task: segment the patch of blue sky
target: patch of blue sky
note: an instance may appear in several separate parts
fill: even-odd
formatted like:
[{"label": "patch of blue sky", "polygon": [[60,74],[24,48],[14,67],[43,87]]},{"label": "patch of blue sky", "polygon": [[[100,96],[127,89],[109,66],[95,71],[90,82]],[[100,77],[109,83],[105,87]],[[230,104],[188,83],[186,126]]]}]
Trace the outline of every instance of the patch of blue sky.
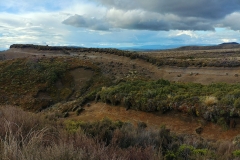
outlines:
[{"label": "patch of blue sky", "polygon": [[218,27],[214,29],[216,30],[214,31],[219,32],[226,31],[226,28],[220,28]]},{"label": "patch of blue sky", "polygon": [[8,8],[4,8],[0,6],[0,14],[1,12],[8,13],[13,13],[14,14],[19,12],[20,11],[16,8],[11,8],[13,7]]},{"label": "patch of blue sky", "polygon": [[30,2],[28,3],[19,4],[13,5],[15,4],[5,5],[0,3],[0,12],[15,14],[29,12],[43,11],[47,11],[52,12],[59,11],[63,8],[57,3],[58,2],[54,3],[50,1],[45,1],[47,2],[39,3]]}]

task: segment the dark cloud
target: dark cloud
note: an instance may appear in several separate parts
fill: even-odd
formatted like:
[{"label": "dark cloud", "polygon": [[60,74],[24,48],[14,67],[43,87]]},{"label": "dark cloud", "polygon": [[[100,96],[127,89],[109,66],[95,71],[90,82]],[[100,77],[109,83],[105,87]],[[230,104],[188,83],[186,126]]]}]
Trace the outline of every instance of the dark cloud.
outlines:
[{"label": "dark cloud", "polygon": [[144,30],[150,30],[154,31],[163,30],[168,31],[169,29],[170,28],[168,23],[164,21],[159,21],[152,20],[148,21],[140,21],[136,23],[132,22],[127,24],[128,25],[123,25],[119,24],[119,28],[129,29]]},{"label": "dark cloud", "polygon": [[192,18],[181,18],[176,21],[172,21],[169,23],[172,23],[172,28],[170,29],[175,30],[201,30],[205,31],[210,30],[214,30],[214,28],[212,22],[212,21],[206,19],[200,18],[194,18],[190,17]]},{"label": "dark cloud", "polygon": [[198,17],[210,19],[222,18],[227,15],[234,12],[235,11],[239,11],[240,9],[240,1],[238,0],[130,0],[132,1],[126,0],[94,0],[105,6],[117,8],[124,10],[128,10],[141,9],[146,11],[155,12],[163,14],[168,14],[166,13],[175,14],[184,17]]},{"label": "dark cloud", "polygon": [[95,17],[90,18],[79,15],[73,15],[75,16],[71,16],[62,22],[64,24],[73,26],[78,27],[88,28],[94,30],[101,30],[105,31],[110,29],[109,28],[107,24],[107,22],[103,21],[104,20],[93,18]]},{"label": "dark cloud", "polygon": [[92,0],[106,7],[106,14],[101,17],[103,18],[98,19],[80,15],[71,16],[62,23],[69,25],[77,27],[82,27],[91,29],[96,30],[107,30],[115,28],[138,30],[151,30],[155,31],[162,30],[166,31],[171,30],[214,30],[214,28],[219,26],[228,27],[235,30],[240,30],[240,25],[235,20],[240,18],[240,0],[193,0],[189,1],[185,0],[139,0]]},{"label": "dark cloud", "polygon": [[155,13],[151,13],[143,11],[138,10],[128,11],[126,12],[121,10],[111,9],[107,12],[105,19],[107,21],[108,21],[112,28],[134,29],[139,30],[169,30],[171,27],[168,21],[166,21],[166,18],[165,18],[160,15]]}]

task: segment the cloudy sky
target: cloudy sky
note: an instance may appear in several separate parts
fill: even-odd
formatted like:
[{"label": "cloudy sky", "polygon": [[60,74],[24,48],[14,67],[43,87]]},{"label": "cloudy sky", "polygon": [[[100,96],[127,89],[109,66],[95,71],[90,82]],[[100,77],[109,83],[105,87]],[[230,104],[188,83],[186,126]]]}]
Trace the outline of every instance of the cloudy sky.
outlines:
[{"label": "cloudy sky", "polygon": [[7,49],[11,44],[20,43],[26,43],[48,45],[63,45],[93,47],[132,47],[136,48],[142,46],[165,46],[190,45],[194,44],[198,45],[213,44],[217,44],[225,42],[240,42],[240,0],[0,0],[0,49]]}]

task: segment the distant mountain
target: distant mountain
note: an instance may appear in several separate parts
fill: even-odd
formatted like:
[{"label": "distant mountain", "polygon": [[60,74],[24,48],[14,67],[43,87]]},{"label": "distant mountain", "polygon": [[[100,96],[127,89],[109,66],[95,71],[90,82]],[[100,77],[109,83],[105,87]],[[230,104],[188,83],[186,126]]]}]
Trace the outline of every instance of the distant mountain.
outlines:
[{"label": "distant mountain", "polygon": [[219,45],[238,45],[240,43],[234,42],[229,42],[227,43],[223,43]]},{"label": "distant mountain", "polygon": [[174,49],[175,50],[205,50],[220,49],[229,49],[240,48],[240,44],[236,42],[230,42],[228,43],[223,43],[218,45],[208,46],[185,46]]},{"label": "distant mountain", "polygon": [[149,51],[160,50],[164,50],[176,48],[182,46],[180,45],[140,45],[142,46],[127,47],[118,47],[118,49],[126,50],[139,51]]}]

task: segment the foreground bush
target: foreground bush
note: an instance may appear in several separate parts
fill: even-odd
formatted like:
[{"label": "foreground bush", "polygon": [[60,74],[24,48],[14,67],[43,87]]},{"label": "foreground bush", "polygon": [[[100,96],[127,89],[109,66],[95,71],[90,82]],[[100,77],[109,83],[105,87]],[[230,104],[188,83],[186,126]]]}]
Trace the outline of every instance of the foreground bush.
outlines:
[{"label": "foreground bush", "polygon": [[21,160],[80,160],[84,159],[95,160],[137,160],[178,159],[230,159],[239,156],[239,148],[238,143],[234,144],[227,142],[217,142],[219,143],[205,141],[198,137],[193,135],[175,135],[163,126],[157,130],[152,130],[143,123],[141,121],[137,127],[129,123],[118,121],[114,122],[106,118],[101,121],[92,123],[77,121],[70,121],[70,120],[63,122],[59,119],[57,121],[45,119],[45,115],[29,113],[14,107],[6,106],[0,108],[1,117],[0,126],[1,124],[0,137],[0,159]]},{"label": "foreground bush", "polygon": [[[101,131],[101,127],[105,127],[106,134],[110,130],[115,130],[121,127],[122,122],[118,122],[116,123],[106,119],[101,122],[96,122],[93,124],[81,123],[84,128],[89,130],[85,132],[79,130],[71,131],[67,126],[65,129],[64,125],[58,122],[53,122],[45,119],[38,114],[28,113],[13,107],[5,106],[7,107],[1,108],[1,119],[0,123],[1,127],[0,135],[0,149],[1,159],[20,160],[50,160],[48,159],[57,160],[67,160],[98,159],[102,160],[119,159],[125,160],[126,159],[157,159],[159,154],[156,154],[154,148],[150,146],[143,147],[134,145],[124,150],[113,143],[106,145],[105,138],[107,137],[102,136],[96,131]],[[94,133],[93,137],[88,133]],[[116,129],[111,127],[116,125]],[[103,131],[99,133],[105,133]]]}]

